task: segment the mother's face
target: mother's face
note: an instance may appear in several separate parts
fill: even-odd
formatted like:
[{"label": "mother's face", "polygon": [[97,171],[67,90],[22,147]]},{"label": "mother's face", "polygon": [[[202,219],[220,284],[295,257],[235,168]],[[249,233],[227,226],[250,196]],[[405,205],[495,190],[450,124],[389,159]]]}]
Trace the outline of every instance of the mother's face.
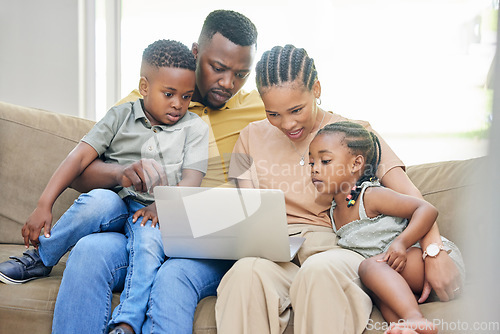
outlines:
[{"label": "mother's face", "polygon": [[319,109],[315,102],[320,95],[320,86],[318,80],[314,85],[311,91],[307,90],[303,84],[295,82],[277,86],[266,87],[261,92],[261,96],[265,106],[267,118],[271,124],[279,129],[293,142],[301,142],[307,138],[309,134],[316,130],[319,125],[317,118]]}]

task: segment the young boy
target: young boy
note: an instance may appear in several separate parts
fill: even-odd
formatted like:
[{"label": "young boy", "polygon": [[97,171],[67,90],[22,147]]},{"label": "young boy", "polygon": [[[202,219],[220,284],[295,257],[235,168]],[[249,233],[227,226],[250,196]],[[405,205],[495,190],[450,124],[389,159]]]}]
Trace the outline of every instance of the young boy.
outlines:
[{"label": "young boy", "polygon": [[[24,253],[22,257],[14,257],[10,260],[0,264],[0,281],[13,285],[49,275],[51,269],[70,248],[81,238],[92,233],[107,231],[121,232],[127,234],[130,263],[120,305],[115,310],[110,325],[127,324],[136,332],[140,331],[144,317],[150,288],[157,270],[164,260],[163,246],[158,228],[153,196],[147,190],[140,192],[131,187],[110,190],[98,189],[81,195],[56,224],[51,234],[52,207],[56,199],[91,162],[100,155],[106,162],[125,166],[141,159],[154,159],[165,173],[168,185],[199,186],[206,171],[208,154],[208,126],[196,115],[188,111],[188,106],[195,89],[195,58],[191,51],[181,43],[168,40],[159,40],[148,46],[143,53],[139,90],[143,98],[131,103],[126,103],[112,108],[101,121],[97,123],[60,165],[53,175],[38,202],[37,206],[21,230],[27,248],[30,242],[36,247]],[[98,221],[86,219],[88,212],[99,212],[102,218]],[[43,227],[45,236],[39,236]],[[146,225],[149,219],[152,223]]]}]

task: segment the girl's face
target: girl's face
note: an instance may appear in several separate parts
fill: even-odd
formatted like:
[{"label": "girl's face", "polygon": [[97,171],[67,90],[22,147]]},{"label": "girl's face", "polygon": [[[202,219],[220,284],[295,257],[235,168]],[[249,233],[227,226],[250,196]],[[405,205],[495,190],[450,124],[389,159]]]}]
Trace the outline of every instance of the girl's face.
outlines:
[{"label": "girl's face", "polygon": [[321,91],[319,81],[316,81],[311,91],[307,90],[304,85],[298,82],[287,83],[280,86],[273,86],[264,88],[261,92],[261,96],[265,106],[267,118],[271,124],[279,129],[293,142],[302,142],[309,134],[317,129],[321,120],[319,119],[318,108],[315,102],[320,95]]},{"label": "girl's face", "polygon": [[353,183],[357,180],[359,171],[365,159],[360,155],[356,156],[352,154],[347,146],[343,141],[344,137],[344,133],[323,133],[314,138],[309,147],[309,163],[311,167],[311,179],[318,192],[326,194],[349,193]]}]

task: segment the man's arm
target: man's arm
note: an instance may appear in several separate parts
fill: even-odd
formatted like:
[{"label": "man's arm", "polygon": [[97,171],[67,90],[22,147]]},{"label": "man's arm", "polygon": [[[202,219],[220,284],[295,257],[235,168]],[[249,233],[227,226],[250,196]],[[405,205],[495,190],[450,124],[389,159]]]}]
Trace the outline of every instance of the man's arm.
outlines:
[{"label": "man's arm", "polygon": [[71,187],[80,192],[87,192],[96,188],[111,188],[117,186],[121,186],[125,187],[134,186],[135,190],[141,192],[147,192],[155,186],[168,184],[165,172],[159,163],[152,159],[142,159],[129,165],[125,166],[110,163],[106,163],[100,159],[95,159],[84,171],[83,173],[72,182]]},{"label": "man's arm", "polygon": [[100,188],[111,188],[118,185],[115,176],[118,172],[121,166],[114,164],[109,164],[105,163],[100,159],[96,159],[71,183],[70,187],[82,193],[86,193],[93,189]]}]

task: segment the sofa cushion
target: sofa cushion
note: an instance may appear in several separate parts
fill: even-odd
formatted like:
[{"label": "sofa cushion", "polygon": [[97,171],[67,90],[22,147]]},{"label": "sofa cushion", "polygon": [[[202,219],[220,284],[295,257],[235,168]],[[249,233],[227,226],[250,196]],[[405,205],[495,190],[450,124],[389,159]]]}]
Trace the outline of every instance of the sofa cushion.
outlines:
[{"label": "sofa cushion", "polygon": [[[23,242],[20,231],[27,218],[34,209],[41,194],[55,170],[65,157],[76,145],[83,136],[93,126],[94,122],[76,117],[0,102],[0,165],[0,183],[2,187],[0,195],[0,243],[16,243],[20,244]],[[76,191],[69,189],[60,196],[53,208],[54,222],[64,213],[78,195]]]}]

